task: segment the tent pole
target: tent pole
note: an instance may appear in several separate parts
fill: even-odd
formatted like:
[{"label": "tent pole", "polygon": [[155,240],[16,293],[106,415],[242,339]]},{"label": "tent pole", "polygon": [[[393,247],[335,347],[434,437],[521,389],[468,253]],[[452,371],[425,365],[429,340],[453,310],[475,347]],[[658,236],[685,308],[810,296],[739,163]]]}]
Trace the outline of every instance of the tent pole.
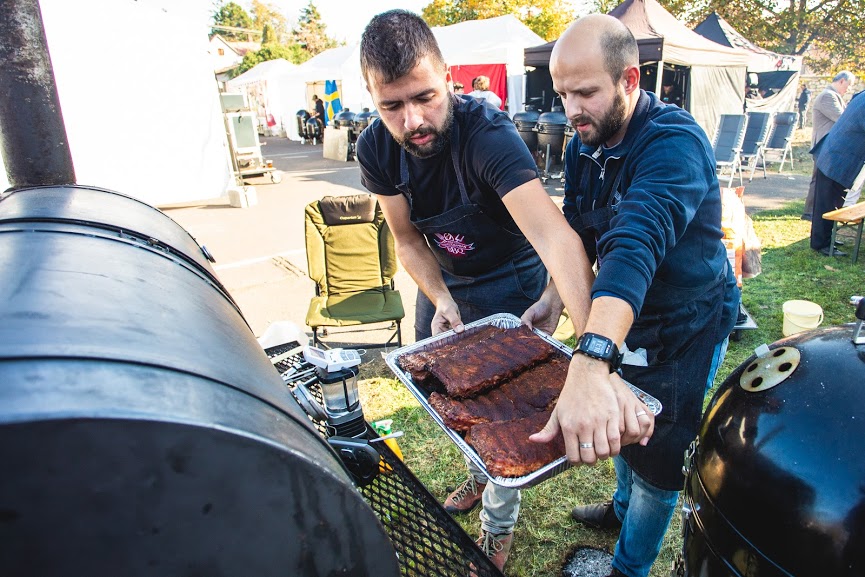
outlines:
[{"label": "tent pole", "polygon": [[659,59],[658,63],[658,67],[655,85],[655,94],[659,96],[662,94],[662,86],[664,67],[664,61]]}]

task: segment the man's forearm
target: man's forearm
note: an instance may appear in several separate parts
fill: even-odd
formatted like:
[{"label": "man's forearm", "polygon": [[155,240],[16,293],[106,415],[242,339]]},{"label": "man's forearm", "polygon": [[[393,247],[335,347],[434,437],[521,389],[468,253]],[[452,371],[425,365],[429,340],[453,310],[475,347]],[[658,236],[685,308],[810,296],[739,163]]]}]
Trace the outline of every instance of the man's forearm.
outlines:
[{"label": "man's forearm", "polygon": [[401,243],[397,242],[396,251],[401,264],[422,291],[435,306],[441,298],[451,298],[450,293],[446,286],[442,277],[440,265],[425,242],[417,242]]}]

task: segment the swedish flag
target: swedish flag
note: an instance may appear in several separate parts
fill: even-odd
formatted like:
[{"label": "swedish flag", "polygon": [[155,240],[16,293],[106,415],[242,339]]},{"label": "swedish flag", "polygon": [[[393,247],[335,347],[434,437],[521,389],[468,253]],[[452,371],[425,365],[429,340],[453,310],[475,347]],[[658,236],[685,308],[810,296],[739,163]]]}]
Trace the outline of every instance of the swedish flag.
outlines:
[{"label": "swedish flag", "polygon": [[325,97],[324,95],[326,124],[330,124],[334,116],[342,110],[339,91],[335,80],[327,80],[325,83]]}]

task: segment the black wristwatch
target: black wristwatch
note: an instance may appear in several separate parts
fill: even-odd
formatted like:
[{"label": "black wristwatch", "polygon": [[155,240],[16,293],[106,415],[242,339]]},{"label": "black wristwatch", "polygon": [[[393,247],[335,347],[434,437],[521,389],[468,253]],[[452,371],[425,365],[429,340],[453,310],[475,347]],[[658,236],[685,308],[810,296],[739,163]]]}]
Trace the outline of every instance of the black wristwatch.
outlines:
[{"label": "black wristwatch", "polygon": [[619,353],[617,345],[609,338],[590,332],[585,332],[578,340],[574,352],[588,356],[592,358],[604,361],[609,364],[611,373],[615,372],[620,368],[623,355]]}]

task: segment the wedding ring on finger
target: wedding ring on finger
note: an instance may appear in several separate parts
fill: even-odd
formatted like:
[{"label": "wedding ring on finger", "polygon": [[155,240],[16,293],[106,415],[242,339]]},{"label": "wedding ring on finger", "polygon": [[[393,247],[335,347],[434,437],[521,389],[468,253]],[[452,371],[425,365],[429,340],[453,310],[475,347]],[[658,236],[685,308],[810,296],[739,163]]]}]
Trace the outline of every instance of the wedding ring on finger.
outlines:
[{"label": "wedding ring on finger", "polygon": [[578,444],[581,449],[592,449],[594,445],[592,444],[594,443],[586,442],[582,442]]},{"label": "wedding ring on finger", "polygon": [[646,411],[642,410],[641,410],[636,413],[636,417],[638,418],[641,416],[647,415]]}]

